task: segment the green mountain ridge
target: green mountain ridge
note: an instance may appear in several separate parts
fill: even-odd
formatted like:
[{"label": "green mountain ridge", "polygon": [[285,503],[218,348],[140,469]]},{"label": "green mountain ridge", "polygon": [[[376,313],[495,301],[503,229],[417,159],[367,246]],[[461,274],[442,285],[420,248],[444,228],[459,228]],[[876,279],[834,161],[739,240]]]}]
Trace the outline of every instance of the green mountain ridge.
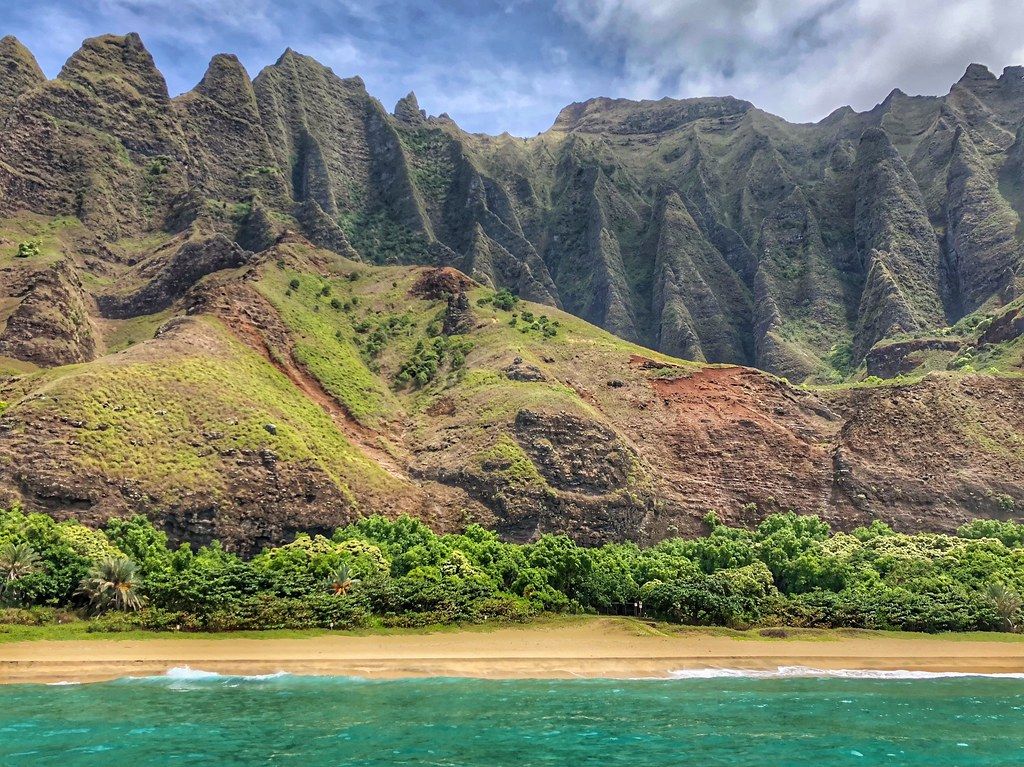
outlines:
[{"label": "green mountain ridge", "polygon": [[1024,90],[1019,67],[1008,67],[999,78],[973,64],[945,97],[910,97],[897,90],[868,113],[841,108],[817,124],[792,124],[731,97],[637,102],[599,98],[565,107],[549,131],[530,139],[466,134],[446,117],[426,117],[411,94],[389,114],[357,78],[345,79],[290,49],[252,81],[234,56],[217,55],[197,88],[173,99],[137,35],[88,39],[52,82],[45,80],[28,51],[10,37],[0,47],[5,75],[0,106],[0,204],[7,215],[22,209],[53,215],[74,215],[103,236],[124,237],[208,224],[233,239],[251,237],[252,217],[261,220],[265,245],[286,226],[300,229],[317,244],[372,263],[418,263],[455,266],[480,282],[567,310],[637,343],[696,359],[753,365],[795,379],[838,380],[852,371],[830,364],[830,350],[849,345],[854,369],[877,341],[895,334],[944,328],[977,311],[990,312],[1020,294],[1023,258],[1020,231]]},{"label": "green mountain ridge", "polygon": [[1021,227],[1024,97],[1019,67],[997,77],[974,65],[946,97],[910,97],[896,91],[869,113],[841,109],[815,125],[793,125],[735,99],[592,100],[563,109],[550,130],[531,139],[463,133],[449,117],[427,117],[411,93],[390,114],[364,87],[291,50],[252,80],[234,56],[216,55],[196,89],[173,98],[137,34],[88,39],[51,81],[13,37],[0,40],[0,500],[97,525],[112,517],[145,512],[176,540],[211,541],[248,552],[303,531],[326,532],[368,513],[411,514],[444,531],[478,521],[517,541],[562,531],[585,543],[627,539],[645,542],[699,531],[709,509],[729,523],[749,525],[777,510],[816,513],[841,530],[881,517],[900,529],[953,529],[974,516],[1009,518],[1024,501],[1024,377]]}]

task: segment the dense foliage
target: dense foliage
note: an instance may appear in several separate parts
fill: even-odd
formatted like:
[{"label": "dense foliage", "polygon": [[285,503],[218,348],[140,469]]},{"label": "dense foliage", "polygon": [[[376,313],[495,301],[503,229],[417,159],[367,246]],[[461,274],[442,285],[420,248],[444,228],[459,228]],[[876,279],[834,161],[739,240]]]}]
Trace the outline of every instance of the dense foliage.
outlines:
[{"label": "dense foliage", "polygon": [[707,535],[694,539],[669,539],[646,549],[627,543],[584,549],[562,535],[546,535],[530,544],[504,543],[493,533],[473,524],[460,534],[437,535],[416,519],[368,517],[327,537],[304,535],[245,561],[215,543],[198,549],[168,546],[167,537],[143,517],[112,521],[101,531],[14,509],[0,512],[0,550],[3,554],[4,600],[9,607],[74,609],[107,615],[100,623],[105,629],[134,626],[212,630],[297,627],[349,628],[368,624],[410,626],[500,619],[521,621],[543,611],[637,612],[653,618],[698,625],[783,625],[945,631],[1016,629],[1024,586],[1024,525],[981,520],[962,527],[957,535],[899,534],[880,522],[848,533],[834,533],[819,518],[786,514],[770,516],[753,531],[728,527],[709,514]]}]

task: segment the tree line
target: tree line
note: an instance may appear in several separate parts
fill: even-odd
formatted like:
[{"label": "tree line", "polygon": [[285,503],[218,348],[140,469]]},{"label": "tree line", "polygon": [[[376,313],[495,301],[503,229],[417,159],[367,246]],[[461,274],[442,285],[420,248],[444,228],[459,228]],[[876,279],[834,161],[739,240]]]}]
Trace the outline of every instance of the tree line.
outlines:
[{"label": "tree line", "polygon": [[544,612],[642,613],[646,617],[692,625],[846,627],[927,631],[1016,630],[1020,619],[1024,572],[1024,524],[986,520],[963,525],[956,535],[898,533],[879,521],[848,533],[834,532],[820,518],[789,513],[772,515],[752,530],[725,526],[711,513],[705,518],[706,534],[692,539],[671,538],[648,548],[621,542],[587,549],[563,535],[545,535],[526,545],[504,542],[493,532],[474,524],[457,534],[437,534],[415,518],[366,517],[327,536],[299,534],[293,541],[244,560],[215,542],[204,547],[170,546],[166,535],[143,516],[112,520],[99,530],[14,508],[0,512],[0,622],[43,622],[88,617],[99,631],[128,629],[213,630],[435,625],[490,620],[525,621]]}]

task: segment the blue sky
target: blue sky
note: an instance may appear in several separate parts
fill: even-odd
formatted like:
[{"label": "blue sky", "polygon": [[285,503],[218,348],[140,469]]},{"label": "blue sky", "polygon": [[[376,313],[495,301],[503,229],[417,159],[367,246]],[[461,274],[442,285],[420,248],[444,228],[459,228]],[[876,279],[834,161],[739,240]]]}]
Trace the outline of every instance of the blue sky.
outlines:
[{"label": "blue sky", "polygon": [[217,52],[235,52],[254,76],[288,47],[313,56],[343,76],[361,74],[371,92],[389,106],[411,89],[430,113],[447,112],[467,130],[530,136],[549,127],[562,105],[598,95],[635,98],[732,94],[792,120],[817,120],[843,104],[869,109],[896,86],[909,93],[944,93],[971,61],[983,62],[997,73],[1007,64],[1024,64],[1024,3],[1019,0],[549,0],[415,0],[276,0],[0,0],[0,34],[14,34],[34,52],[45,72],[52,77],[84,38],[107,32],[139,32],[175,94],[189,89],[200,79],[210,57]]}]

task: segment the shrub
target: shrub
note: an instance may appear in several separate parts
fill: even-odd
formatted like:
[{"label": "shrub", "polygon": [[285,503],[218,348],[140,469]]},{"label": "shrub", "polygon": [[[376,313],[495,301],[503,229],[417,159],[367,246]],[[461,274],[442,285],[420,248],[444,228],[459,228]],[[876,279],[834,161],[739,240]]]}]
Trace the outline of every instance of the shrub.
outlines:
[{"label": "shrub", "polygon": [[506,288],[502,288],[491,297],[491,301],[496,308],[506,311],[510,311],[519,303],[519,298]]},{"label": "shrub", "polygon": [[31,240],[19,243],[17,253],[17,258],[25,258],[36,257],[41,254],[41,243],[36,240]]}]

